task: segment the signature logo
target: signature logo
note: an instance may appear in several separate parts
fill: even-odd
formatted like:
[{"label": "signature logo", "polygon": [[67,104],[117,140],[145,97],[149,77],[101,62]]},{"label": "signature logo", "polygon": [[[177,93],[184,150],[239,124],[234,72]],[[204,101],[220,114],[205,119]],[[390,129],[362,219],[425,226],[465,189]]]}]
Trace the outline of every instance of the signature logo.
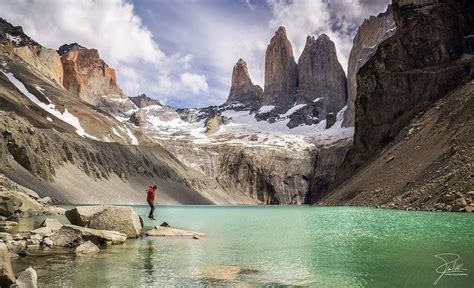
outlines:
[{"label": "signature logo", "polygon": [[436,272],[441,275],[433,282],[435,286],[443,276],[468,276],[467,269],[463,269],[463,265],[460,261],[460,255],[453,253],[440,253],[433,256],[440,259],[445,263],[436,268]]}]

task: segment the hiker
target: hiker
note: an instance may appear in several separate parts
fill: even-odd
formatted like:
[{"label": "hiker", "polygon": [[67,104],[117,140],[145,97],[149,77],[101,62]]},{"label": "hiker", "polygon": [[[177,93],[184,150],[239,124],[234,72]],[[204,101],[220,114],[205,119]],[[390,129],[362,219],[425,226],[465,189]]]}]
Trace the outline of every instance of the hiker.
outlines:
[{"label": "hiker", "polygon": [[147,201],[151,209],[149,213],[148,219],[155,220],[153,213],[154,213],[155,208],[154,204],[157,187],[156,185],[152,185],[154,186],[150,186],[147,190],[146,188],[147,197]]}]

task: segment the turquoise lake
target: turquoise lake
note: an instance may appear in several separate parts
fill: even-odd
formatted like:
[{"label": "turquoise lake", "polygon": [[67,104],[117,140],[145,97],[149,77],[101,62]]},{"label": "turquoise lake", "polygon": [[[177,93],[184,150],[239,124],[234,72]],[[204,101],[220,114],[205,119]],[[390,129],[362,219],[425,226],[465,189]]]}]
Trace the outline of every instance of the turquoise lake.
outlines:
[{"label": "turquoise lake", "polygon": [[[144,237],[140,239],[129,239],[125,244],[106,247],[96,257],[76,257],[69,251],[55,249],[35,252],[31,255],[13,260],[14,270],[20,270],[31,265],[37,270],[39,287],[205,287],[210,286],[253,287],[258,286],[283,287],[287,286],[326,287],[474,287],[474,215],[460,213],[414,212],[354,207],[241,206],[159,206],[155,213],[156,221],[145,220],[145,231],[164,221],[175,227],[208,233],[207,237],[196,240],[184,238]],[[444,271],[443,260],[434,256],[442,253],[453,253],[439,256],[449,262],[456,254],[460,256],[457,265],[463,264],[463,273],[442,276],[436,284],[433,283],[442,275],[435,270]],[[22,221],[19,227],[35,226],[42,222],[42,217]],[[148,211],[147,206],[135,206],[136,211],[144,218]]]}]

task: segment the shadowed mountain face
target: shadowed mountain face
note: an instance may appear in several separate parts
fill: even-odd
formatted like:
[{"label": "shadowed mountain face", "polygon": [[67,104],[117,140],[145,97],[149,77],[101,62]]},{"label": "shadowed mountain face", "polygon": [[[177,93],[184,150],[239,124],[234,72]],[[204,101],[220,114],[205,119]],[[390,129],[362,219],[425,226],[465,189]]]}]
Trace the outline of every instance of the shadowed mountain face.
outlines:
[{"label": "shadowed mountain face", "polygon": [[[458,211],[467,207],[453,206],[456,198],[464,199],[472,188],[472,178],[467,171],[471,170],[473,144],[472,139],[472,117],[466,116],[472,113],[474,95],[472,89],[474,54],[472,43],[474,32],[474,6],[472,1],[394,1],[392,8],[397,29],[395,34],[378,45],[377,51],[357,73],[357,96],[355,102],[355,128],[354,143],[336,177],[336,189],[325,196],[320,194],[317,198],[323,198],[322,203],[332,204],[337,203],[356,205],[382,205],[401,208],[432,208]],[[451,181],[442,174],[455,175],[455,180]],[[318,194],[318,186],[312,189]]]}]

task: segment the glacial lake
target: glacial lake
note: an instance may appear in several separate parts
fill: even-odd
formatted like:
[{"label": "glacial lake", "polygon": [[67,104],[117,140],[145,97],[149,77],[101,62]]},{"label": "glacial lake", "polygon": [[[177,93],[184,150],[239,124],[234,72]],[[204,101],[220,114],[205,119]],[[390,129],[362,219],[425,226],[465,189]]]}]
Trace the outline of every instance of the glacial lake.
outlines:
[{"label": "glacial lake", "polygon": [[[106,247],[95,257],[75,257],[73,253],[56,249],[34,252],[30,255],[12,260],[15,271],[32,265],[37,271],[39,287],[170,287],[235,286],[242,287],[269,286],[274,287],[293,286],[316,287],[474,287],[474,215],[462,213],[413,212],[357,207],[238,206],[158,206],[155,212],[156,221],[152,222],[144,217],[148,211],[148,206],[135,206],[136,211],[145,219],[145,230],[165,221],[175,227],[208,233],[208,237],[194,240],[189,237],[183,238],[148,237],[128,240],[125,244]],[[445,269],[442,258],[449,262],[457,255],[459,259],[456,264],[459,269],[467,269],[455,275],[443,275],[434,286],[435,281]],[[21,220],[20,228],[39,224],[44,217]]]}]

